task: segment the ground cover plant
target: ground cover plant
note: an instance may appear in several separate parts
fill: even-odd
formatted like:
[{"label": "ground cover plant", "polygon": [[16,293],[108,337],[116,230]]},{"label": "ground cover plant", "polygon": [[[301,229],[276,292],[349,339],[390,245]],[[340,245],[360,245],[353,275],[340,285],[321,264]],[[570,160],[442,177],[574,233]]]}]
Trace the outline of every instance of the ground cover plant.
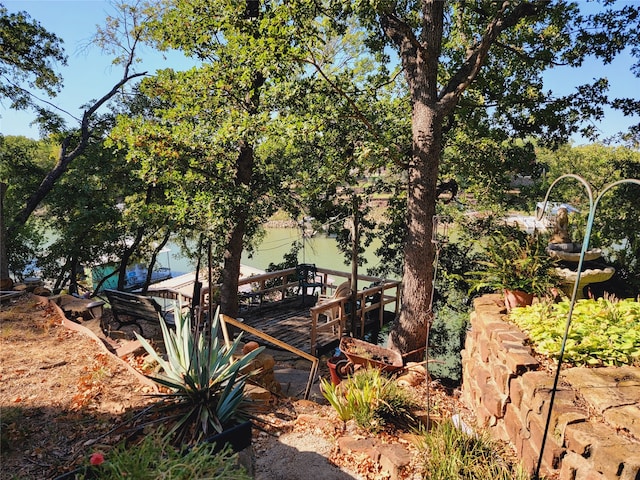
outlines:
[{"label": "ground cover plant", "polygon": [[72,478],[81,479],[96,478],[102,480],[118,480],[124,478],[130,478],[140,480],[166,479],[177,480],[189,480],[199,478],[235,480],[247,480],[251,478],[242,467],[237,464],[237,455],[232,454],[229,447],[218,452],[214,451],[216,445],[209,443],[201,443],[189,449],[176,449],[169,443],[169,439],[159,430],[145,436],[137,445],[130,445],[124,441],[108,452],[94,451],[87,460],[86,465],[62,477],[68,479]]},{"label": "ground cover plant", "polygon": [[[629,365],[640,366],[640,302],[630,299],[618,300],[599,298],[578,300],[575,305],[562,361],[578,366],[614,366]],[[530,306],[513,310],[507,318],[529,335],[534,350],[538,353],[558,359],[570,305],[566,300],[556,304],[543,302]]]}]

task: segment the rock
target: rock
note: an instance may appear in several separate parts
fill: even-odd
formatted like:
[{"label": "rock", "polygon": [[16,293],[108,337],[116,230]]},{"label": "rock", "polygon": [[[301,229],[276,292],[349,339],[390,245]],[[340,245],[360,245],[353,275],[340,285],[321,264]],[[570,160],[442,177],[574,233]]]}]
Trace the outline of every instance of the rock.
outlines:
[{"label": "rock", "polygon": [[424,368],[421,372],[418,367],[414,367],[415,369],[410,370],[406,373],[400,376],[396,381],[399,386],[407,388],[408,387],[413,387],[425,381],[425,375]]},{"label": "rock", "polygon": [[47,297],[52,295],[52,292],[47,288],[42,286],[38,286],[33,290],[34,295],[43,296]]},{"label": "rock", "polygon": [[258,343],[254,341],[251,341],[246,343],[242,349],[242,353],[246,355],[247,354],[256,349],[260,347]]},{"label": "rock", "polygon": [[272,371],[275,365],[275,361],[272,355],[262,353],[256,357],[256,360],[258,360],[261,366],[264,371],[270,370]]},{"label": "rock", "polygon": [[3,278],[1,279],[0,280],[0,290],[4,291],[8,291],[12,289],[14,284],[13,280],[10,278]]}]

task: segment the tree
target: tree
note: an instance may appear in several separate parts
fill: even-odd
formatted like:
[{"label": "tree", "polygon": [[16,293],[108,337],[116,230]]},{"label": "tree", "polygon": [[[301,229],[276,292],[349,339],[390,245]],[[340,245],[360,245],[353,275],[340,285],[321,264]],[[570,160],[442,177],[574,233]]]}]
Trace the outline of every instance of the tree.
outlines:
[{"label": "tree", "polygon": [[[55,72],[53,62],[67,63],[61,45],[62,41],[55,35],[47,31],[37,21],[30,21],[30,17],[24,12],[9,14],[4,5],[0,3],[0,36],[2,40],[2,48],[0,52],[0,101],[4,98],[10,99],[12,109],[23,109],[36,106],[29,89],[43,90],[47,95],[54,96],[59,90],[62,80]],[[9,271],[8,250],[8,223],[6,219],[5,196],[9,187],[4,177],[0,183],[0,279],[8,278]]]},{"label": "tree", "polygon": [[[18,267],[21,259],[16,249],[31,244],[24,241],[27,223],[35,209],[46,205],[51,215],[48,219],[58,227],[65,226],[58,240],[50,246],[51,252],[59,256],[63,264],[49,262],[46,266],[49,272],[77,271],[80,263],[103,257],[123,257],[119,271],[119,286],[124,286],[127,263],[129,259],[155,258],[151,248],[152,240],[166,242],[172,226],[161,213],[158,200],[165,193],[154,185],[141,185],[134,178],[128,185],[134,192],[128,196],[130,208],[122,212],[115,211],[116,202],[128,195],[126,190],[119,192],[120,198],[115,198],[121,183],[132,179],[129,169],[121,169],[116,155],[102,148],[110,116],[99,115],[99,110],[124,92],[124,87],[133,80],[147,74],[133,72],[138,42],[142,32],[138,25],[142,20],[142,11],[135,5],[131,6],[115,4],[117,15],[109,18],[106,26],[99,29],[93,41],[115,57],[114,62],[123,66],[123,78],[104,96],[87,104],[78,129],[67,129],[59,116],[46,108],[47,101],[38,99],[26,88],[19,90],[39,112],[38,120],[54,142],[59,142],[54,161],[47,164],[37,183],[33,183],[33,176],[19,186],[9,185],[9,193],[18,188],[20,194],[12,197],[17,203],[12,203],[8,225],[8,241],[2,243],[9,246],[12,258]],[[96,179],[95,185],[99,190],[106,179],[111,178],[109,195],[102,195],[103,203],[95,194],[82,176]],[[7,162],[15,167],[28,158],[10,156]],[[15,23],[6,23],[10,33],[18,39],[20,33]],[[66,198],[70,187],[80,193],[72,199]],[[67,278],[59,277],[60,282],[75,280],[76,275],[72,273]],[[124,242],[126,236],[138,239],[132,244]],[[34,68],[35,62],[25,62],[23,66]],[[114,179],[110,172],[120,172],[120,177]],[[31,258],[41,256],[30,250]],[[111,228],[104,228],[104,222],[111,223]],[[6,68],[2,73],[16,71]],[[137,192],[141,192],[141,199],[136,197]],[[46,39],[42,36],[42,48]]]},{"label": "tree", "polygon": [[[329,170],[330,166],[319,159],[333,156],[335,150],[321,156],[317,144],[312,155],[307,149],[311,144],[295,134],[308,138],[321,137],[314,128],[322,123],[312,113],[303,118],[299,105],[315,85],[305,72],[305,52],[301,45],[313,44],[315,3],[305,2],[295,6],[284,3],[205,1],[167,1],[150,5],[156,20],[147,24],[150,40],[160,48],[177,48],[201,61],[202,65],[185,73],[168,69],[143,82],[142,91],[158,103],[151,118],[124,118],[114,134],[129,151],[129,160],[139,165],[141,174],[166,185],[177,215],[190,221],[194,233],[203,233],[205,243],[212,242],[214,263],[222,263],[221,311],[234,317],[237,313],[237,285],[243,248],[250,248],[263,222],[279,207],[299,212],[306,178],[313,178],[314,166]],[[332,157],[333,163],[347,169],[343,158]],[[334,183],[321,181],[316,186],[332,189]],[[328,145],[337,138],[326,135],[322,137]],[[341,150],[354,149],[349,144]]]},{"label": "tree", "polygon": [[55,71],[54,63],[59,61],[61,65],[66,65],[66,57],[61,46],[62,40],[54,34],[47,31],[36,21],[31,21],[29,15],[25,12],[9,14],[4,5],[0,3],[0,34],[3,48],[0,52],[0,76],[3,80],[0,84],[0,99],[6,96],[11,102],[11,109],[23,109],[37,106],[34,99],[34,94],[29,90],[41,90],[49,96],[55,96],[60,90],[62,83],[62,79]]},{"label": "tree", "polygon": [[[36,141],[22,136],[0,136],[0,183],[4,183],[6,187],[3,209],[4,218],[7,223],[12,219],[28,197],[37,187],[41,179],[53,163],[54,150],[49,142],[45,140]],[[4,271],[1,278],[9,278],[8,271],[22,272],[35,255],[42,237],[41,227],[35,222],[14,229],[13,236],[3,236],[0,242],[7,253],[6,263],[2,259]]]},{"label": "tree", "polygon": [[[55,164],[46,174],[37,189],[30,195],[22,209],[17,213],[8,229],[8,236],[12,234],[20,225],[24,225],[31,214],[51,190],[60,177],[64,174],[68,167],[76,158],[82,154],[92,140],[92,123],[99,108],[120,92],[122,87],[132,80],[146,74],[146,72],[138,73],[130,72],[135,60],[135,50],[139,40],[140,32],[135,27],[135,20],[132,28],[125,31],[129,38],[124,55],[118,60],[123,66],[123,77],[104,96],[88,105],[80,121],[79,132],[68,132],[61,136],[59,155]],[[131,15],[135,18],[136,13],[135,9],[128,9],[121,4],[119,12],[124,16]],[[106,43],[113,42],[115,37],[110,37],[108,31],[98,33],[101,40]],[[23,94],[30,96],[30,92],[20,89]],[[51,85],[54,80],[49,80],[43,85]],[[9,24],[9,32],[13,31],[14,26]],[[57,129],[62,125],[56,123]],[[117,44],[124,46],[125,42]]]},{"label": "tree", "polygon": [[[575,4],[545,1],[493,2],[444,2],[437,0],[422,1],[342,4],[340,15],[355,14],[370,34],[369,45],[379,50],[389,45],[395,48],[407,83],[411,103],[412,139],[411,153],[406,165],[407,179],[406,219],[407,231],[404,250],[403,297],[400,316],[390,336],[391,345],[405,353],[425,344],[430,315],[429,311],[433,273],[434,248],[431,242],[431,220],[436,211],[436,188],[446,134],[452,132],[444,126],[455,125],[456,112],[465,108],[490,111],[495,121],[513,134],[537,135],[557,143],[578,129],[581,121],[603,115],[598,102],[606,102],[606,81],[597,81],[562,99],[552,99],[542,88],[541,74],[545,69],[562,62],[578,66],[598,38],[605,44],[595,54],[616,55],[616,40],[630,37],[638,21],[638,6],[617,10],[611,8],[607,24],[618,28],[615,38],[608,38],[601,22],[594,17],[583,17]],[[638,38],[630,40],[638,45]]]}]

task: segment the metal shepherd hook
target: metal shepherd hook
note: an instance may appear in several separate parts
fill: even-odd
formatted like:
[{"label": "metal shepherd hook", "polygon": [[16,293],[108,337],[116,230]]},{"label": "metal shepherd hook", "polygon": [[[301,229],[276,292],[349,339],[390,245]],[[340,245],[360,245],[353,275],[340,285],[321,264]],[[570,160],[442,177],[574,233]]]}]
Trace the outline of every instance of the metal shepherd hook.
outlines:
[{"label": "metal shepherd hook", "polygon": [[588,248],[591,233],[596,210],[599,202],[603,195],[613,187],[626,183],[636,184],[640,187],[640,180],[634,179],[625,179],[613,182],[605,186],[594,201],[593,194],[591,187],[583,177],[573,174],[565,174],[554,181],[549,188],[546,194],[542,209],[538,215],[537,220],[541,220],[542,216],[546,210],[547,202],[551,191],[557,183],[566,178],[572,178],[582,183],[586,190],[589,198],[589,212],[585,234],[580,254],[577,270],[577,275],[574,284],[566,323],[553,384],[548,411],[537,465],[533,477],[534,479],[538,480],[541,467],[547,435],[549,430],[552,411],[556,392],[559,381],[561,367],[575,304],[577,298],[579,283],[585,255]]}]

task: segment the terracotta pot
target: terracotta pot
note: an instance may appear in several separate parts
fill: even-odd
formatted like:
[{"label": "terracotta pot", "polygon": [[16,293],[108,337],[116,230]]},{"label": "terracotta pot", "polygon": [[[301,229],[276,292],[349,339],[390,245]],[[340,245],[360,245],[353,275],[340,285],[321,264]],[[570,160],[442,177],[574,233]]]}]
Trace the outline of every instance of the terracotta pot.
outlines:
[{"label": "terracotta pot", "polygon": [[349,362],[347,358],[343,356],[335,356],[330,358],[327,362],[328,367],[330,373],[331,381],[334,386],[340,384],[342,379],[346,378],[350,373],[349,368]]},{"label": "terracotta pot", "polygon": [[534,295],[532,294],[517,290],[513,291],[505,289],[504,292],[505,304],[508,311],[516,307],[526,306],[531,305],[533,301]]}]

